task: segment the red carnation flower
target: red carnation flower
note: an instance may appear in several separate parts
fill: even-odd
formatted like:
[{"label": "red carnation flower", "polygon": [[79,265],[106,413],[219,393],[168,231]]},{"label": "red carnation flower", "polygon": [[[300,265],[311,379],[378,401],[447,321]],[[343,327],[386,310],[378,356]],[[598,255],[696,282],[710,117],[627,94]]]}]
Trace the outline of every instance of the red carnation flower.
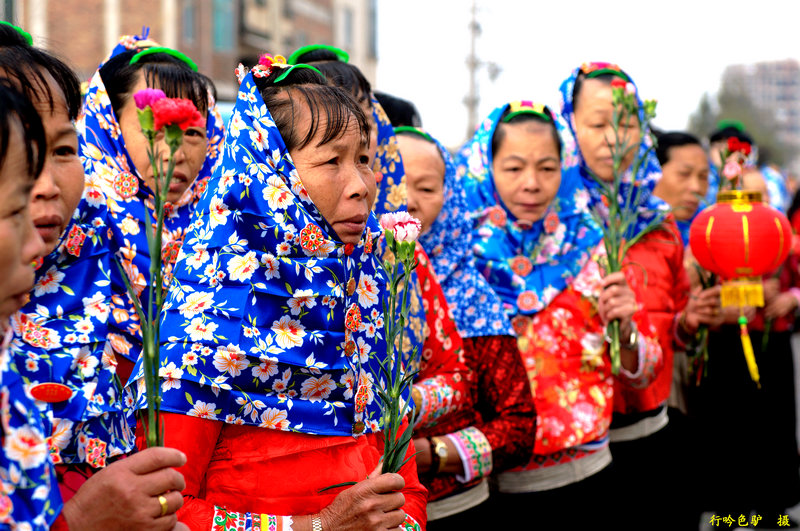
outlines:
[{"label": "red carnation flower", "polygon": [[620,78],[616,77],[611,81],[611,85],[612,89],[615,88],[623,90],[625,90],[627,82]]},{"label": "red carnation flower", "polygon": [[187,99],[171,98],[162,98],[152,103],[151,107],[154,117],[154,126],[156,131],[161,130],[164,126],[177,125],[184,131],[190,127],[203,127],[203,118],[195,106],[193,102]]}]

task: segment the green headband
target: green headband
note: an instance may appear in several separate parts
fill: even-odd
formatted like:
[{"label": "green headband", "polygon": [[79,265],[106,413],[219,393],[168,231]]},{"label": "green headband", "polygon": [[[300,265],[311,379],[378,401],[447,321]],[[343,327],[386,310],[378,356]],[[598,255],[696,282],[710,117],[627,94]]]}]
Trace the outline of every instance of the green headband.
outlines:
[{"label": "green headband", "polygon": [[282,70],[286,70],[272,82],[274,83],[278,83],[286,78],[292,70],[297,69],[308,69],[312,70],[324,78],[326,77],[315,67],[307,64],[296,64],[292,65],[288,68]]},{"label": "green headband", "polygon": [[321,44],[314,44],[301,47],[291,54],[287,62],[291,65],[295,65],[300,56],[312,51],[321,49],[329,51],[335,54],[338,60],[345,63],[349,63],[349,54],[341,49],[333,46]]},{"label": "green headband", "polygon": [[6,21],[0,21],[0,24],[2,24],[10,27],[17,31],[21,36],[25,39],[29,46],[33,46],[33,41],[32,37],[29,33],[18,26]]},{"label": "green headband", "polygon": [[631,82],[630,78],[624,73],[618,70],[613,69],[609,68],[602,68],[591,72],[584,75],[589,79],[598,77],[602,75],[608,74],[616,76],[626,81],[627,82]]},{"label": "green headband", "polygon": [[502,123],[507,123],[515,117],[524,114],[530,114],[541,118],[548,122],[552,122],[552,117],[548,113],[549,109],[545,105],[526,101],[518,101],[509,103],[509,109],[511,112],[502,119]]},{"label": "green headband", "polygon": [[431,136],[420,128],[409,126],[399,126],[393,128],[395,134],[410,133],[420,137],[432,143],[436,143]]},{"label": "green headband", "polygon": [[745,128],[742,122],[738,120],[724,119],[717,122],[717,129],[720,130],[725,129],[729,127],[734,128],[741,132],[745,132]]},{"label": "green headband", "polygon": [[187,64],[194,72],[198,72],[198,67],[194,61],[184,54],[176,50],[165,47],[150,47],[139,52],[132,57],[129,63],[132,65],[138,63],[141,58],[151,54],[160,53],[164,53],[172,56]]}]

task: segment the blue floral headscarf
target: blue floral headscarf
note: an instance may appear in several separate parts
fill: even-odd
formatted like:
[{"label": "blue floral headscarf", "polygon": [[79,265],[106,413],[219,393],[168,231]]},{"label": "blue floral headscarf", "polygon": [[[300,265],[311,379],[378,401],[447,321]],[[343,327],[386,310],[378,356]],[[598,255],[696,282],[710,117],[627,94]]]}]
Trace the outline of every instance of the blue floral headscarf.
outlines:
[{"label": "blue floral headscarf", "polygon": [[[639,234],[659,215],[663,216],[670,208],[663,200],[653,195],[653,190],[661,176],[661,168],[652,145],[649,130],[642,130],[643,141],[636,156],[643,160],[636,176],[632,176],[632,168],[623,175],[618,200],[620,205],[624,206],[629,195],[636,203],[637,219],[631,226],[625,238],[629,239]],[[573,92],[576,80],[583,71],[586,65],[573,69],[570,76],[561,83],[560,91],[561,114],[569,127],[573,137],[577,137],[574,111]],[[602,202],[601,188],[586,166],[578,146],[576,163],[585,187],[589,191],[590,199],[589,208],[598,210],[607,218],[608,210]],[[637,88],[636,94],[639,110],[639,122],[644,124],[644,107]],[[624,74],[632,85],[637,87],[629,75]],[[600,64],[617,69],[616,65]]]},{"label": "blue floral headscarf", "polygon": [[769,165],[761,165],[760,170],[765,179],[769,196],[769,205],[785,214],[788,210],[791,204],[791,199],[786,182],[786,177],[780,171]]},{"label": "blue floral headscarf", "polygon": [[62,504],[54,466],[49,457],[47,438],[51,430],[50,420],[47,415],[42,413],[26,391],[26,386],[18,371],[18,364],[24,359],[17,359],[6,348],[11,335],[7,333],[0,350],[0,426],[2,430],[2,451],[0,455],[0,527],[7,529],[22,529],[24,524],[34,531],[47,531],[61,512]]},{"label": "blue floral headscarf", "polygon": [[[384,315],[386,279],[373,247],[382,231],[372,214],[359,245],[342,244],[310,200],[292,160],[250,72],[243,79],[228,130],[221,163],[197,207],[174,270],[174,276],[163,314],[161,348],[162,410],[238,424],[321,435],[355,435],[380,429],[380,411],[374,390],[374,375],[379,374],[378,361],[385,358]],[[140,363],[136,370],[142,406],[146,405]]]},{"label": "blue floral headscarf", "polygon": [[[27,387],[38,399],[48,402],[52,408],[54,429],[52,434],[53,462],[87,463],[94,467],[104,467],[108,458],[130,453],[135,444],[130,397],[123,396],[116,372],[116,361],[108,341],[108,323],[111,312],[110,268],[114,267],[108,237],[108,217],[104,198],[97,190],[94,177],[90,177],[81,202],[55,250],[43,260],[37,271],[36,282],[29,301],[12,319],[14,337],[9,347],[19,361],[19,372]],[[58,393],[47,392],[55,383]]]},{"label": "blue floral headscarf", "polygon": [[[147,210],[153,211],[153,193],[138,173],[125,146],[120,127],[98,69],[90,82],[84,101],[83,114],[79,122],[80,150],[86,174],[97,176],[101,192],[105,196],[109,212],[112,245],[131,283],[143,301],[148,299],[148,281],[150,260],[145,228]],[[167,205],[164,223],[162,252],[165,274],[169,276],[170,269],[175,260],[196,203],[204,191],[208,180],[218,162],[220,149],[223,139],[222,122],[210,93],[207,118],[207,150],[206,159],[196,179],[177,202]],[[135,362],[138,357],[141,343],[138,317],[128,297],[125,284],[115,264],[110,271],[114,295],[112,316],[110,322],[113,351]],[[125,36],[115,48],[110,57],[136,47],[148,36],[144,32],[141,36]]]},{"label": "blue floral headscarf", "polygon": [[497,108],[481,123],[473,137],[456,155],[457,174],[463,181],[470,209],[477,215],[477,224],[473,232],[473,247],[478,269],[487,279],[501,299],[509,316],[519,314],[532,315],[543,309],[568,286],[589,259],[591,252],[601,240],[602,234],[588,212],[589,195],[576,168],[576,145],[571,133],[557,113],[551,112],[562,143],[561,183],[556,197],[541,220],[533,224],[517,220],[502,202],[496,190],[492,168],[493,156],[491,151],[492,137],[504,112],[511,103]]},{"label": "blue floral headscarf", "polygon": [[436,145],[444,162],[443,204],[440,213],[430,227],[418,240],[425,248],[436,273],[461,336],[470,337],[501,335],[515,335],[499,298],[483,276],[477,271],[472,250],[472,222],[462,181],[456,177],[456,167],[450,154],[440,142],[419,128],[419,135]]}]

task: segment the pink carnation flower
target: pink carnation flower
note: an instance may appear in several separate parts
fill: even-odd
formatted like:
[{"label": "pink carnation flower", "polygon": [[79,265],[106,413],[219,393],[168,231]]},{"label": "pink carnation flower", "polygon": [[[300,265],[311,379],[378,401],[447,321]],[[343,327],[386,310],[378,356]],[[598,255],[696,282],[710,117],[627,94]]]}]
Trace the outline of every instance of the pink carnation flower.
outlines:
[{"label": "pink carnation flower", "polygon": [[134,99],[137,109],[142,110],[150,106],[155,102],[166,97],[165,93],[160,89],[146,88],[139,91],[134,94]]},{"label": "pink carnation flower", "polygon": [[381,228],[391,231],[394,237],[397,242],[408,242],[415,241],[419,235],[421,230],[421,224],[419,220],[415,218],[405,211],[383,214],[380,219]]}]

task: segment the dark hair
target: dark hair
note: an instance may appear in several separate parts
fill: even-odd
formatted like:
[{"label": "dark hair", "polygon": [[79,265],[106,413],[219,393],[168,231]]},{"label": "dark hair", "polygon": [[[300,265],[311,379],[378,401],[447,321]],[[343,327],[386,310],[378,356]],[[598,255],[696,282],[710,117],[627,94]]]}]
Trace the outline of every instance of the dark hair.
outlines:
[{"label": "dark hair", "polygon": [[135,64],[130,64],[130,60],[139,52],[147,48],[139,48],[123,52],[109,59],[99,70],[114,111],[118,116],[121,109],[130,99],[140,71],[144,73],[147,86],[161,89],[169,98],[186,98],[193,102],[200,112],[205,115],[208,109],[208,94],[216,92],[213,82],[206,76],[195,71],[181,60],[167,53],[155,53],[143,56]]},{"label": "dark hair", "polygon": [[8,79],[0,79],[0,169],[4,164],[14,127],[13,122],[17,122],[22,130],[24,143],[26,151],[26,159],[28,174],[35,179],[40,175],[45,163],[47,141],[41,119],[31,101],[22,94],[18,90]]},{"label": "dark hair", "polygon": [[511,113],[511,109],[509,105],[504,111],[499,120],[492,137],[491,145],[492,155],[496,154],[505,137],[504,126],[507,124],[516,124],[532,122],[547,125],[550,129],[559,154],[559,160],[561,160],[562,142],[554,121],[554,119],[548,108],[545,108],[545,112],[550,116],[549,120],[536,114],[528,113],[519,114],[506,121],[502,120]]},{"label": "dark hair", "polygon": [[45,76],[45,72],[50,74],[63,93],[66,102],[68,115],[71,120],[76,120],[79,114],[82,102],[79,80],[73,71],[61,60],[51,53],[29,45],[26,39],[16,29],[4,24],[0,26],[0,69],[3,77],[9,78],[30,101],[42,100],[48,103],[52,112],[55,104],[54,96]]},{"label": "dark hair", "polygon": [[[310,144],[321,127],[320,118],[325,117],[323,137],[317,145],[320,146],[343,136],[351,119],[355,119],[363,142],[368,145],[370,138],[370,126],[367,116],[349,92],[342,88],[327,84],[326,78],[311,69],[294,67],[285,78],[276,83],[276,79],[285,73],[285,69],[275,68],[267,77],[255,77],[256,85],[289,151],[302,148]],[[296,115],[295,99],[302,99],[311,111],[311,124],[308,130],[303,132],[295,127]]]},{"label": "dark hair", "polygon": [[714,131],[709,137],[709,142],[714,143],[720,141],[727,141],[728,138],[735,138],[742,142],[746,142],[752,145],[754,143],[752,138],[750,135],[734,126],[725,126]]},{"label": "dark hair", "polygon": [[[577,107],[578,98],[584,82],[588,78],[582,71],[577,77],[575,81],[572,93],[572,100],[573,110]],[[606,73],[591,77],[590,79],[596,79],[610,85],[614,79],[623,79],[627,81],[631,78],[623,71],[621,71],[624,76],[624,78],[618,75],[610,73]]]},{"label": "dark hair", "polygon": [[655,133],[657,140],[656,154],[659,162],[662,166],[670,160],[670,156],[669,152],[671,148],[689,145],[696,145],[702,147],[701,141],[695,136],[688,133],[675,131],[676,132],[668,132],[664,133],[660,132]]},{"label": "dark hair", "polygon": [[417,127],[421,127],[422,123],[420,115],[415,105],[410,101],[382,92],[374,92],[374,95],[386,113],[392,125],[396,127],[404,126]]},{"label": "dark hair", "polygon": [[371,108],[371,99],[372,88],[369,82],[360,70],[354,65],[340,61],[336,54],[326,49],[314,49],[297,57],[297,63],[311,64],[320,70],[330,84],[343,88],[351,93],[355,100],[359,103],[366,101]]}]

